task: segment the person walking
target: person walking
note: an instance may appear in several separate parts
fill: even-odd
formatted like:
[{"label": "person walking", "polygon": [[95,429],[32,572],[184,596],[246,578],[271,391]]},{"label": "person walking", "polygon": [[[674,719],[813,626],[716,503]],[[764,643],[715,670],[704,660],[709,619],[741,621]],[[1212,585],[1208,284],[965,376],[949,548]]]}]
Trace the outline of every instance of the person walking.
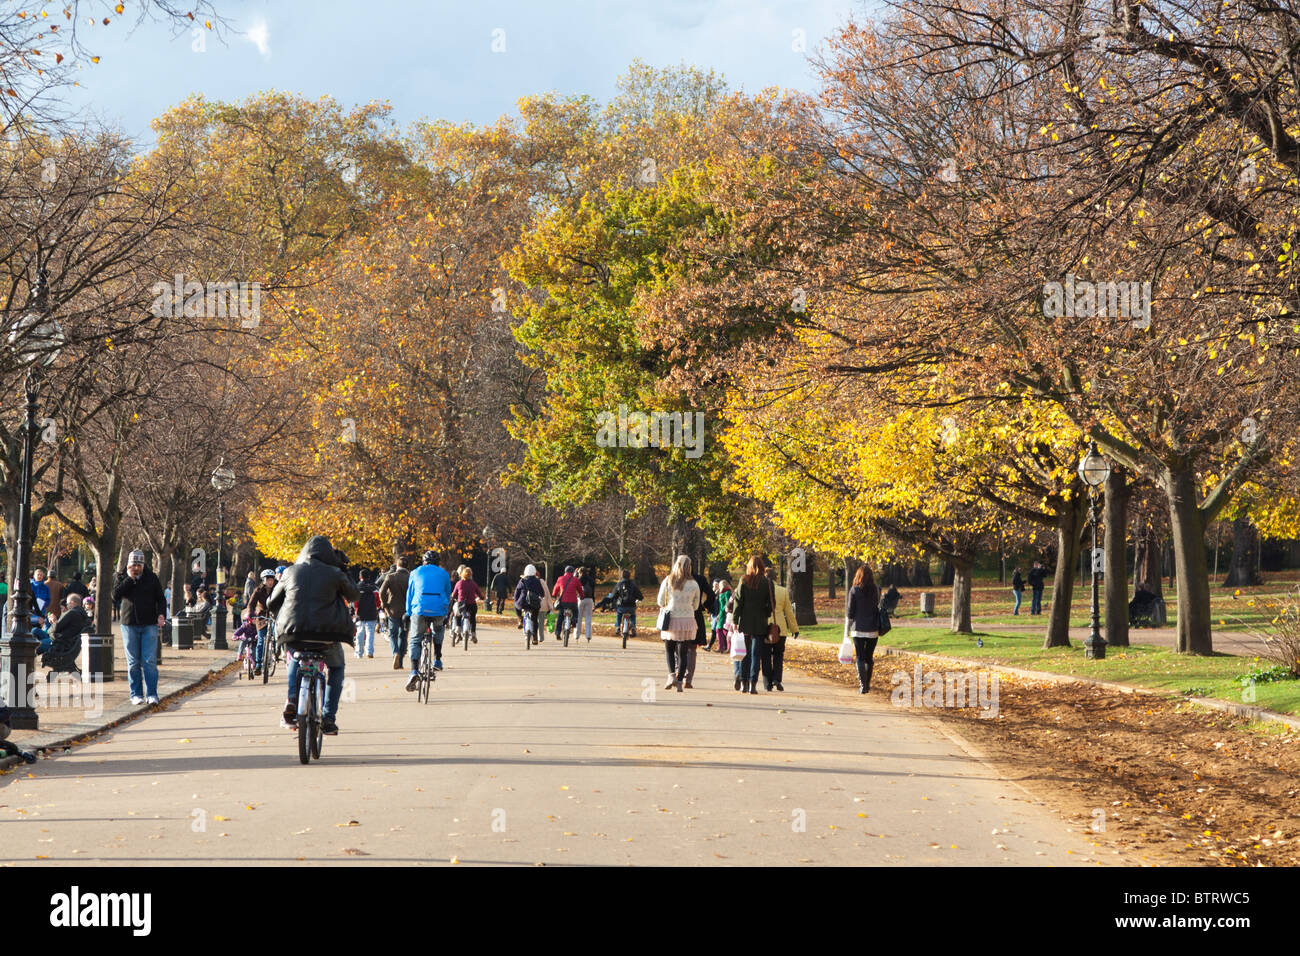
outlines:
[{"label": "person walking", "polygon": [[706,646],[711,632],[711,626],[717,610],[717,596],[710,582],[697,572],[693,577],[700,589],[701,601],[695,612],[696,624],[695,639],[686,648],[688,655],[688,664],[685,685],[688,690],[692,688],[698,652],[700,648]]},{"label": "person walking", "polygon": [[379,587],[379,598],[384,609],[387,620],[387,632],[390,650],[393,654],[393,669],[403,669],[406,650],[406,641],[405,606],[410,574],[409,569],[409,559],[404,555],[397,558],[395,568],[386,574]]},{"label": "person walking", "polygon": [[747,667],[736,680],[736,689],[756,695],[763,653],[762,648],[774,610],[773,594],[764,573],[765,563],[761,555],[753,555],[749,560],[739,586],[733,590],[732,603],[733,609],[732,616],[738,630],[744,637]]},{"label": "person walking", "polygon": [[661,637],[665,645],[669,674],[665,689],[675,687],[679,693],[683,690],[689,664],[688,646],[694,646],[698,628],[696,614],[701,602],[700,588],[692,573],[691,559],[685,555],[678,555],[671,572],[661,583],[658,595],[661,617],[666,610],[668,619],[666,628],[661,629]]},{"label": "person walking", "polygon": [[[328,672],[326,690],[322,707],[322,734],[338,734],[337,713],[344,685],[345,655],[341,645],[355,643],[355,631],[348,606],[360,598],[359,591],[345,572],[348,563],[345,555],[335,549],[325,535],[315,535],[308,539],[292,566],[287,567],[266,604],[276,618],[277,635],[290,653],[325,644],[325,664]],[[296,655],[289,653],[288,694],[280,725],[297,730],[297,712],[301,673]]]},{"label": "person walking", "polygon": [[727,625],[732,594],[732,585],[729,578],[723,577],[716,582],[718,593],[718,608],[713,625],[713,634],[717,643],[718,653],[729,654],[729,633]]},{"label": "person walking", "polygon": [[854,642],[856,663],[861,694],[868,694],[874,663],[874,653],[879,637],[880,619],[879,615],[880,595],[869,566],[864,562],[858,569],[854,577],[846,612],[846,627]]},{"label": "person walking", "polygon": [[155,573],[145,566],[144,551],[134,550],[129,555],[125,575],[113,589],[112,599],[119,607],[127,661],[130,700],[133,705],[158,704],[158,630],[165,624],[166,608],[163,588]]},{"label": "person walking", "polygon": [[370,659],[374,657],[374,643],[380,607],[378,588],[375,583],[376,572],[372,569],[367,568],[360,571],[360,582],[358,586],[360,597],[356,603],[356,623],[357,633],[356,656],[359,660],[364,656]]},{"label": "person walking", "polygon": [[597,584],[594,569],[589,566],[584,566],[579,569],[578,580],[582,590],[582,595],[578,603],[577,635],[580,639],[585,628],[587,643],[591,642],[593,628],[594,606],[594,596]]},{"label": "person walking", "polygon": [[508,573],[503,569],[493,577],[490,587],[496,598],[496,613],[501,614],[506,600],[510,592],[510,581]]},{"label": "person walking", "polygon": [[766,572],[773,590],[774,609],[771,624],[778,626],[779,632],[775,642],[765,641],[763,645],[763,654],[762,667],[768,692],[774,689],[783,692],[783,667],[786,642],[789,637],[798,638],[798,627],[794,610],[788,589],[776,583],[776,568],[769,567]]},{"label": "person walking", "polygon": [[1013,616],[1017,616],[1022,603],[1025,581],[1019,566],[1013,570],[1012,584],[1012,588],[1014,600]]},{"label": "person walking", "polygon": [[1030,615],[1038,615],[1042,614],[1042,599],[1047,571],[1040,561],[1034,561],[1027,578],[1032,591]]}]

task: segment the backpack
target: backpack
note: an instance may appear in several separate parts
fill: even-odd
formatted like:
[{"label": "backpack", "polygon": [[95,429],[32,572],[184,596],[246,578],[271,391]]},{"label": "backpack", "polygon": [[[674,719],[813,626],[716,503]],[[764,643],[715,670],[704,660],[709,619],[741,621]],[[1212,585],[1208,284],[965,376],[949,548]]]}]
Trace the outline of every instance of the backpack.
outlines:
[{"label": "backpack", "polygon": [[542,602],[542,597],[537,591],[531,588],[525,587],[522,596],[522,603],[524,609],[532,612],[536,612],[540,610]]},{"label": "backpack", "polygon": [[357,603],[357,616],[359,621],[369,621],[378,619],[379,602],[378,589],[373,583],[368,582],[359,585],[360,597]]}]

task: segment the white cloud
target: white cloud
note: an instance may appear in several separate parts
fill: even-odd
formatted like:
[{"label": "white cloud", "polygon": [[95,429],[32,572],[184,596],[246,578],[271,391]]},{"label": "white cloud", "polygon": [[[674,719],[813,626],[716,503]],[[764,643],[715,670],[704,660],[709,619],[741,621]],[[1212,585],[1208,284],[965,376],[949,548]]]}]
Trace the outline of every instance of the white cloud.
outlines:
[{"label": "white cloud", "polygon": [[246,40],[256,46],[262,58],[270,58],[269,33],[269,27],[265,20],[260,18],[255,20],[250,28],[244,35]]}]

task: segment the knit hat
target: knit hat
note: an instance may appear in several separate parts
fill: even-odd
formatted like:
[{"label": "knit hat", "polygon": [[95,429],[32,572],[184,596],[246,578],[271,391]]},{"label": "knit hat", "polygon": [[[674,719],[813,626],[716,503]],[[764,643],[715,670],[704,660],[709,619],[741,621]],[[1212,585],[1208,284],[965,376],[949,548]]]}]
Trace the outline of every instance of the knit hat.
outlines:
[{"label": "knit hat", "polygon": [[135,564],[144,565],[145,561],[145,556],[143,550],[133,550],[129,555],[128,564]]}]

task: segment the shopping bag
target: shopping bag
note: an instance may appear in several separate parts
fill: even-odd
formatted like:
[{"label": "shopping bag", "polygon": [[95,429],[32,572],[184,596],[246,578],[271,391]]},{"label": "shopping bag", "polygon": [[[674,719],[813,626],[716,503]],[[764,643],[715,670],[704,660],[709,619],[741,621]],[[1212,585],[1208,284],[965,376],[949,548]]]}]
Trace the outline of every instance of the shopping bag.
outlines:
[{"label": "shopping bag", "polygon": [[746,658],[746,645],[744,635],[737,629],[728,629],[728,639],[730,643],[730,658],[734,661]]},{"label": "shopping bag", "polygon": [[852,637],[846,634],[840,646],[838,658],[841,664],[853,664],[855,656],[855,646]]}]

